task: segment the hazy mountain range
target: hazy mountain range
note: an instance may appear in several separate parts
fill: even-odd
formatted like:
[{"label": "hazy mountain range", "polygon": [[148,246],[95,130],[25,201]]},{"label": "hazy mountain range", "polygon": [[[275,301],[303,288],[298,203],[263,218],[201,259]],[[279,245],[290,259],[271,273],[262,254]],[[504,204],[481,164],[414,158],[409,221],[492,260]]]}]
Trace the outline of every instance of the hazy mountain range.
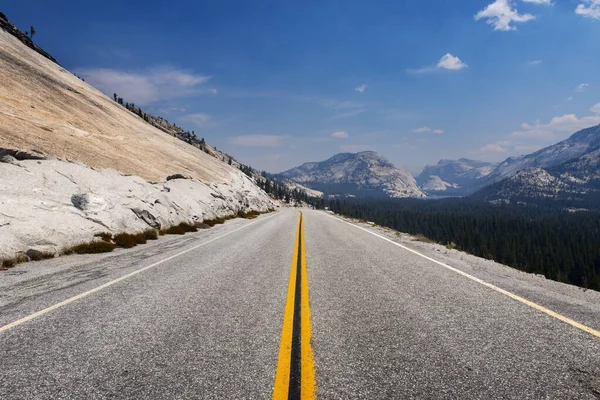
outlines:
[{"label": "hazy mountain range", "polygon": [[281,173],[286,177],[313,189],[332,195],[353,196],[417,197],[436,196],[463,196],[470,195],[493,202],[559,201],[570,206],[600,204],[595,200],[600,190],[600,125],[579,131],[567,139],[527,155],[510,157],[498,164],[462,158],[458,160],[441,160],[437,165],[425,167],[415,180],[411,174],[396,167],[387,159],[372,151],[357,153],[341,153],[321,162],[310,162]]}]

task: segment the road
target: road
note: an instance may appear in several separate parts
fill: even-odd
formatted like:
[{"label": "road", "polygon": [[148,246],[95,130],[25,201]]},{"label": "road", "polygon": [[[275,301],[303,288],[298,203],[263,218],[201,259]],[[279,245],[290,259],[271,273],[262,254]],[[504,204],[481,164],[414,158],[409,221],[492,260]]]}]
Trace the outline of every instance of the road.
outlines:
[{"label": "road", "polygon": [[301,224],[298,210],[287,209],[252,220],[235,220],[211,229],[180,237],[167,237],[148,245],[104,255],[71,256],[20,266],[0,276],[0,399],[200,398],[211,399],[317,398],[324,399],[501,399],[600,399],[600,323],[599,304],[588,304],[564,294],[539,293],[539,286],[501,287],[471,273],[399,246],[373,229],[353,226],[324,212],[304,210]]}]

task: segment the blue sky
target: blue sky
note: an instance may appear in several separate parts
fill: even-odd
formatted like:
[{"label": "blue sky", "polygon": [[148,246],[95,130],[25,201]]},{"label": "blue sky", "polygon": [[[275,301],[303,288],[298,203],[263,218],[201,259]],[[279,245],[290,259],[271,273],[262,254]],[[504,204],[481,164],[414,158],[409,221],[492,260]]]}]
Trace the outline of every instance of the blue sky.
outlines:
[{"label": "blue sky", "polygon": [[256,168],[278,172],[307,161],[320,161],[342,151],[376,150],[410,172],[418,173],[425,164],[437,163],[439,159],[461,157],[497,161],[512,155],[528,153],[567,137],[579,129],[600,123],[600,0],[527,0],[293,1],[107,1],[93,3],[65,0],[48,7],[48,2],[33,0],[26,2],[5,2],[0,9],[19,27],[36,26],[36,41],[67,67],[107,94],[115,92],[149,111],[174,121]]}]

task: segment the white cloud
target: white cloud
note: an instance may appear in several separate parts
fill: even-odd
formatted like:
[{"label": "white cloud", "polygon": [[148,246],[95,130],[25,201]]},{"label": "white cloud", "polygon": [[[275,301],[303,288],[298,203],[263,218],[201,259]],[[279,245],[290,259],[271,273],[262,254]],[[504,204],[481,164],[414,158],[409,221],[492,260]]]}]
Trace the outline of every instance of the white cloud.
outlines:
[{"label": "white cloud", "polygon": [[425,127],[418,128],[413,130],[413,132],[418,133],[428,133],[439,134],[443,134],[445,131],[441,129],[433,129],[429,127],[425,126]]},{"label": "white cloud", "polygon": [[595,105],[590,108],[591,111],[595,113],[600,114],[600,103],[599,103]]},{"label": "white cloud", "polygon": [[208,114],[202,113],[194,113],[196,114],[191,114],[183,116],[182,119],[189,122],[194,125],[198,127],[203,126],[205,126],[210,122],[211,118]]},{"label": "white cloud", "polygon": [[158,101],[181,97],[206,92],[198,86],[209,80],[209,76],[200,75],[171,67],[158,67],[138,72],[128,72],[102,68],[81,68],[75,69],[75,73],[82,76],[90,84],[111,97],[115,92],[126,100],[142,105],[146,105]]},{"label": "white cloud", "polygon": [[582,3],[577,6],[575,13],[589,18],[596,19],[600,19],[600,0],[582,0]]},{"label": "white cloud", "polygon": [[463,62],[458,58],[449,53],[445,54],[437,64],[437,68],[440,68],[452,70],[459,70],[467,67],[467,64]]},{"label": "white cloud", "polygon": [[[489,5],[484,9],[478,12],[475,16],[475,20],[486,19],[488,24],[494,26],[494,30],[505,31],[515,30],[514,23],[523,23],[535,19],[535,16],[531,14],[519,14],[518,10],[513,7],[513,2],[510,0],[495,0],[495,2]],[[540,1],[532,1],[534,2],[541,3]]]},{"label": "white cloud", "polygon": [[468,67],[468,65],[458,58],[449,53],[448,53],[442,57],[435,66],[427,66],[417,69],[407,69],[407,72],[413,74],[420,74],[434,72],[439,69],[454,70],[460,70],[464,68]]},{"label": "white cloud", "polygon": [[567,101],[571,101],[575,98],[572,96],[571,96],[567,98]]},{"label": "white cloud", "polygon": [[267,147],[272,148],[281,146],[284,138],[283,136],[273,135],[246,135],[244,136],[239,136],[233,137],[229,140],[234,144],[239,146],[248,147]]},{"label": "white cloud", "polygon": [[423,128],[414,129],[413,132],[420,133],[422,133],[431,132],[431,128],[427,127],[421,127]]},{"label": "white cloud", "polygon": [[543,5],[553,5],[552,0],[521,0],[526,3],[531,3]]},{"label": "white cloud", "polygon": [[583,84],[578,85],[575,90],[578,92],[582,92],[586,90],[589,86],[589,84],[585,83],[581,83]]},{"label": "white cloud", "polygon": [[476,152],[476,153],[481,154],[492,154],[507,153],[508,151],[507,149],[499,144],[495,143],[491,143],[479,148]]},{"label": "white cloud", "polygon": [[355,88],[354,90],[361,93],[364,93],[367,88],[367,85],[366,84],[362,84],[361,86]]},{"label": "white cloud", "polygon": [[338,131],[331,134],[331,137],[341,139],[347,139],[349,136],[347,132],[342,131]]},{"label": "white cloud", "polygon": [[[550,140],[554,140],[558,138],[562,138],[565,134],[571,134],[588,127],[600,124],[600,115],[596,116],[588,116],[580,118],[573,114],[567,114],[562,116],[557,116],[551,119],[550,122],[546,124],[536,121],[533,125],[524,123],[520,126],[524,129],[512,133],[512,136]],[[595,105],[592,109],[595,109]]]},{"label": "white cloud", "polygon": [[543,61],[541,60],[535,60],[531,61],[528,61],[526,64],[529,66],[536,66],[542,64]]}]

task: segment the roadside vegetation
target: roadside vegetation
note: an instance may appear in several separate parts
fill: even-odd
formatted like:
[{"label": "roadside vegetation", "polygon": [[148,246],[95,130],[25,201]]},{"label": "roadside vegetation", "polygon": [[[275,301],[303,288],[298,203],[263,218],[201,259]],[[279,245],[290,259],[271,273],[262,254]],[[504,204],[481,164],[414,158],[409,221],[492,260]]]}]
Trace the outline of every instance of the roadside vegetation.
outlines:
[{"label": "roadside vegetation", "polygon": [[[276,209],[270,209],[264,212],[253,211],[245,212],[241,211],[236,214],[225,217],[219,217],[192,224],[184,222],[170,227],[166,227],[160,230],[150,228],[138,233],[119,233],[114,235],[109,232],[98,232],[93,235],[95,239],[89,242],[83,242],[74,246],[64,249],[56,255],[62,256],[76,254],[95,254],[111,252],[117,248],[123,248],[128,249],[140,245],[146,244],[147,241],[156,240],[161,236],[168,235],[181,235],[196,232],[200,229],[207,229],[216,225],[223,224],[228,220],[239,218],[249,219],[253,219],[263,214],[274,212]],[[32,261],[38,261],[55,257],[55,253],[40,251],[34,251],[27,254],[20,254],[11,258],[0,259],[0,271],[5,271],[21,263]]]}]

